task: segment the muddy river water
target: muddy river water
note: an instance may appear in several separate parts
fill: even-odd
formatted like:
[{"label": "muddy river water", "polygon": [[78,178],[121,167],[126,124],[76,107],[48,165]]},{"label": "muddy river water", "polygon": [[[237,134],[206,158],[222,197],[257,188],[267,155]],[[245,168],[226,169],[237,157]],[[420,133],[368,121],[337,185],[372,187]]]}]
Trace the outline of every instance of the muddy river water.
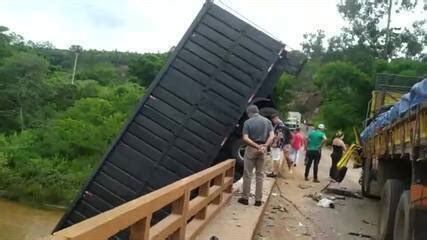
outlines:
[{"label": "muddy river water", "polygon": [[0,198],[0,240],[30,240],[39,239],[49,235],[56,223],[62,215],[62,211],[43,210],[34,208]]}]

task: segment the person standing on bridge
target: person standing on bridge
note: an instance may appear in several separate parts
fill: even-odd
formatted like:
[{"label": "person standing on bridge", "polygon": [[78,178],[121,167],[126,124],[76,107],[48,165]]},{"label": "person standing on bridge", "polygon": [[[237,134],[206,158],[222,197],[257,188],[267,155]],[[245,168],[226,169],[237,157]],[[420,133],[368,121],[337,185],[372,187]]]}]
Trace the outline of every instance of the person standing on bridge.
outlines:
[{"label": "person standing on bridge", "polygon": [[251,179],[254,168],[255,168],[256,181],[255,202],[255,206],[262,206],[263,180],[264,177],[263,172],[267,149],[272,142],[274,137],[273,127],[271,121],[260,115],[258,107],[254,105],[249,105],[246,111],[249,119],[244,122],[242,134],[243,134],[243,140],[247,145],[244,157],[243,187],[243,196],[238,199],[238,202],[245,205],[249,205],[249,198],[251,186]]},{"label": "person standing on bridge", "polygon": [[305,168],[305,172],[304,176],[306,181],[309,181],[308,177],[309,173],[312,163],[313,163],[313,182],[317,183],[319,182],[317,174],[318,174],[318,167],[321,157],[321,149],[324,143],[327,139],[325,134],[324,131],[325,127],[323,124],[319,124],[316,130],[313,131],[309,133],[307,140],[308,140],[307,149],[307,162]]},{"label": "person standing on bridge", "polygon": [[283,160],[287,161],[289,169],[291,170],[291,167],[289,165],[290,160],[289,153],[289,149],[290,149],[289,145],[291,137],[291,133],[289,129],[283,122],[280,118],[278,114],[272,114],[271,118],[274,128],[274,136],[271,147],[271,153],[273,162],[272,163],[272,172],[266,175],[273,178],[278,177],[279,173],[283,170]]}]

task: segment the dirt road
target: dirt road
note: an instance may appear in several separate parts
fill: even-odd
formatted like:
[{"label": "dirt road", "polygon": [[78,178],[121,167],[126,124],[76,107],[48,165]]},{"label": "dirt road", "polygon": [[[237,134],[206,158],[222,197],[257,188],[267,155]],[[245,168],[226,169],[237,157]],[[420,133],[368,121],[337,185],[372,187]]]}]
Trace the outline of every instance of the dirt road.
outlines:
[{"label": "dirt road", "polygon": [[[310,239],[323,240],[357,240],[370,239],[362,237],[350,235],[349,233],[360,233],[374,237],[376,232],[378,201],[369,199],[358,199],[346,197],[345,200],[335,200],[336,205],[334,209],[318,207],[313,199],[303,196],[308,194],[318,192],[330,182],[328,178],[330,163],[330,151],[325,149],[323,152],[319,168],[319,177],[320,183],[314,183],[311,181],[304,181],[303,175],[304,167],[303,162],[297,167],[292,176],[285,176],[285,179],[278,179],[277,186],[273,188],[273,192],[269,202],[264,216],[259,226],[255,239],[262,240],[272,239],[273,240],[306,240]],[[353,191],[360,191],[360,185],[357,183],[360,175],[360,169],[352,169],[350,165],[345,180],[340,184],[332,184],[333,187],[343,187]],[[281,192],[284,197],[281,197]]]}]

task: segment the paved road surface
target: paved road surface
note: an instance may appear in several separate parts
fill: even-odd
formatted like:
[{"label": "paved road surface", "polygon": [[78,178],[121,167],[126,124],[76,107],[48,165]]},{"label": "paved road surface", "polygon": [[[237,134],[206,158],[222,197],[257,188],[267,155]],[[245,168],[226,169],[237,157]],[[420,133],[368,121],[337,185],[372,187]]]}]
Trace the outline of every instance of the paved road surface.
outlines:
[{"label": "paved road surface", "polygon": [[[308,239],[325,240],[351,240],[356,239],[361,240],[369,238],[364,238],[348,235],[349,232],[363,233],[368,235],[375,236],[378,213],[377,214],[378,200],[346,198],[345,200],[336,200],[337,204],[335,209],[316,207],[316,202],[311,199],[303,196],[311,193],[318,192],[329,182],[328,178],[330,163],[330,151],[325,149],[323,153],[319,168],[319,179],[321,183],[306,182],[303,178],[303,163],[298,167],[292,176],[286,176],[285,179],[279,179],[278,186],[286,198],[296,205],[294,206],[288,201],[281,197],[278,188],[274,188],[270,201],[260,225],[255,239],[290,240]],[[360,169],[355,169],[349,168],[346,178],[340,185],[334,184],[333,186],[345,187],[350,190],[359,191],[360,187],[358,181],[360,174]],[[288,212],[285,212],[279,208],[284,206]],[[301,189],[298,185],[302,187],[307,189]]]}]

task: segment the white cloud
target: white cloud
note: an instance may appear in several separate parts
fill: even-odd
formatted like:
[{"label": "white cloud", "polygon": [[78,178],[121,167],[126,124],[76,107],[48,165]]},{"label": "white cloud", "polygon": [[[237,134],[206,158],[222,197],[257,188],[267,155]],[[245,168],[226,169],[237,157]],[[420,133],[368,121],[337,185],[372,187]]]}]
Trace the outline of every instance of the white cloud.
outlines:
[{"label": "white cloud", "polygon": [[[0,25],[4,25],[28,39],[35,41],[50,41],[59,48],[67,48],[73,44],[81,44],[84,48],[144,52],[166,51],[177,44],[203,4],[204,0],[93,0],[59,0],[55,1],[43,0],[36,1],[28,0],[0,0]],[[303,33],[324,29],[326,34],[330,36],[338,32],[343,25],[343,21],[336,10],[336,0],[221,0],[234,9],[293,48],[299,48]]]}]

